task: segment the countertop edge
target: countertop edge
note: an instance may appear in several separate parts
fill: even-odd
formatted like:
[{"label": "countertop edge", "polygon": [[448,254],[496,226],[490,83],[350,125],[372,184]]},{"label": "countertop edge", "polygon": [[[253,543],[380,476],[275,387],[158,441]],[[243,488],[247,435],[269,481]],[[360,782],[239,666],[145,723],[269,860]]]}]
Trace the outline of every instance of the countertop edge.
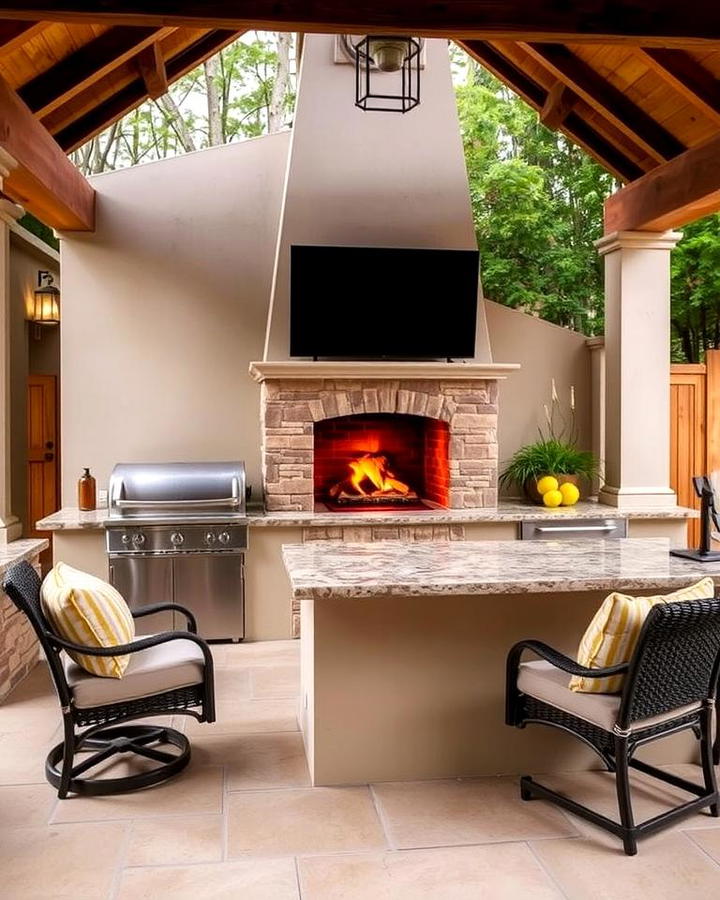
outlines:
[{"label": "countertop edge", "polygon": [[14,541],[6,545],[0,546],[0,576],[4,574],[13,565],[22,561],[28,561],[38,555],[50,546],[48,539],[32,539],[28,538]]},{"label": "countertop edge", "polygon": [[[624,539],[588,539],[572,542],[556,541],[542,543],[497,541],[344,543],[327,541],[318,558],[317,542],[282,544],[282,556],[294,600],[357,599],[404,597],[476,596],[586,592],[665,591],[687,586],[708,575],[720,586],[720,563],[704,564],[669,556],[670,542],[665,538],[628,538]],[[558,571],[552,569],[560,559]]]},{"label": "countertop edge", "polygon": [[[622,509],[599,504],[595,501],[583,501],[576,507],[552,509],[506,500],[495,509],[465,510],[431,510],[414,513],[379,513],[371,512],[349,513],[325,512],[268,512],[251,509],[248,513],[248,524],[250,528],[297,527],[313,528],[349,527],[495,524],[545,520],[555,518],[585,519],[604,518],[636,520],[679,520],[699,517],[697,510],[679,506],[660,508]],[[38,521],[35,526],[42,531],[75,531],[102,530],[111,522],[106,508],[85,512],[69,506]]]}]

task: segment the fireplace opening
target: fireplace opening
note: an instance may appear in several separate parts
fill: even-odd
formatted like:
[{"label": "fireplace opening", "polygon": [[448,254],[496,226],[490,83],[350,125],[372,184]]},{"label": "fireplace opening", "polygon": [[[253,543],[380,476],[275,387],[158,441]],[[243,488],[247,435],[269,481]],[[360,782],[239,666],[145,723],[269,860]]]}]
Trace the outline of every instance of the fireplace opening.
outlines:
[{"label": "fireplace opening", "polygon": [[426,417],[394,413],[390,414],[363,414],[327,419],[315,424],[314,449],[314,482],[315,500],[333,511],[409,509],[421,510],[437,506],[449,507],[449,427],[446,422]]}]

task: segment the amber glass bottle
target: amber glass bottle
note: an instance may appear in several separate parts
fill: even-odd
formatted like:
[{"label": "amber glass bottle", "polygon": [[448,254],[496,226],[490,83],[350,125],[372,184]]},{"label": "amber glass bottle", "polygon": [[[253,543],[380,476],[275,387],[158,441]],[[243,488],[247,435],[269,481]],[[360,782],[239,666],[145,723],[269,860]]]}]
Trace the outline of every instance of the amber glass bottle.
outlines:
[{"label": "amber glass bottle", "polygon": [[78,505],[80,510],[90,511],[96,509],[96,480],[90,473],[89,468],[84,468],[83,473],[78,482]]}]

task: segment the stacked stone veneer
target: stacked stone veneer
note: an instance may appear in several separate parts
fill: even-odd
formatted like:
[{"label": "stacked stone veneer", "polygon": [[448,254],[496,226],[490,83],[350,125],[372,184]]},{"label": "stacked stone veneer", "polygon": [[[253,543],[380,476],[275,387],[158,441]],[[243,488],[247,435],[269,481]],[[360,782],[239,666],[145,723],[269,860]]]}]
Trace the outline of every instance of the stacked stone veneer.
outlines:
[{"label": "stacked stone veneer", "polygon": [[0,703],[6,698],[18,683],[22,681],[38,662],[39,650],[38,642],[27,617],[16,608],[8,596],[0,590]]},{"label": "stacked stone veneer", "polygon": [[314,423],[329,418],[358,414],[381,413],[411,414],[447,422],[449,427],[450,509],[496,507],[498,454],[497,435],[497,382],[492,380],[427,380],[269,379],[263,382],[261,410],[264,491],[266,508],[270,511],[312,511],[315,503],[313,469]]}]

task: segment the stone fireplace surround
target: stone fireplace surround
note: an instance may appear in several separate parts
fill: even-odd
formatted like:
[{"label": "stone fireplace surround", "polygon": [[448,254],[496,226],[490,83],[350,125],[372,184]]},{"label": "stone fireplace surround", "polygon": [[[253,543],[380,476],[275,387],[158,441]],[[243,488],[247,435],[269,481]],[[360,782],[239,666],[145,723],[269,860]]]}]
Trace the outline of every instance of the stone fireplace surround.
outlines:
[{"label": "stone fireplace surround", "polygon": [[265,503],[267,511],[313,511],[315,505],[313,459],[315,423],[331,418],[380,413],[420,416],[448,423],[449,430],[449,474],[448,507],[453,509],[494,508],[497,504],[498,437],[498,380],[519,366],[513,365],[462,363],[342,363],[289,361],[251,363],[250,373],[261,385],[262,472]]}]

